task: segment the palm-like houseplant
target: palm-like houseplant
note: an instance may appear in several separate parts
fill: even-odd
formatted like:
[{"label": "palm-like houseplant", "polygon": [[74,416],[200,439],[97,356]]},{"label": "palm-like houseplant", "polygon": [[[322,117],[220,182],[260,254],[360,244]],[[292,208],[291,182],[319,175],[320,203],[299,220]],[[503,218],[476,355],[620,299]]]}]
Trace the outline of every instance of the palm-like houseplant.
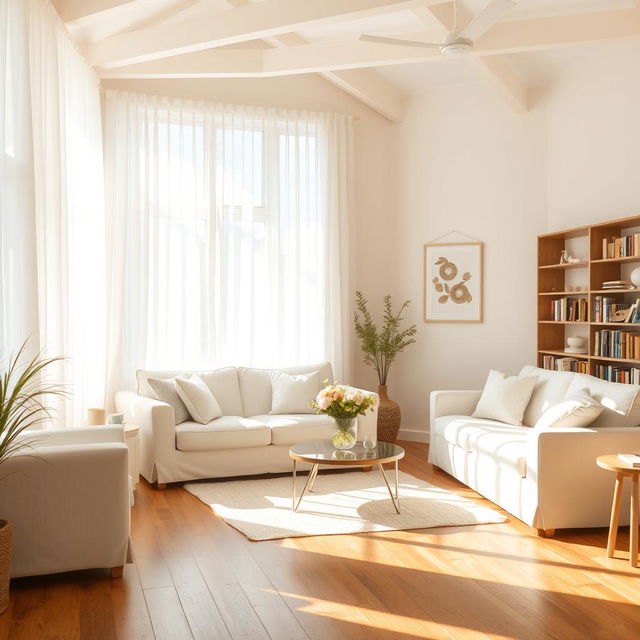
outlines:
[{"label": "palm-like houseplant", "polygon": [[383,308],[383,322],[379,330],[367,306],[368,302],[361,292],[356,291],[356,305],[358,310],[354,315],[355,330],[360,341],[363,354],[363,361],[374,368],[378,374],[380,402],[378,413],[378,435],[380,440],[395,441],[400,427],[401,414],[399,405],[387,397],[387,379],[390,367],[399,353],[411,344],[415,343],[414,337],[417,331],[415,325],[402,329],[403,313],[410,303],[407,299],[396,314],[393,310],[390,294],[384,297]]},{"label": "palm-like houseplant", "polygon": [[[33,441],[20,436],[24,431],[33,428],[50,419],[51,411],[48,401],[53,397],[66,395],[60,385],[42,382],[42,371],[54,363],[63,360],[59,357],[45,358],[39,354],[31,359],[25,359],[26,341],[9,360],[6,368],[0,372],[0,466],[11,456],[28,448]],[[5,520],[0,520],[0,613],[5,612],[9,602],[9,582],[12,533],[10,524]]]}]

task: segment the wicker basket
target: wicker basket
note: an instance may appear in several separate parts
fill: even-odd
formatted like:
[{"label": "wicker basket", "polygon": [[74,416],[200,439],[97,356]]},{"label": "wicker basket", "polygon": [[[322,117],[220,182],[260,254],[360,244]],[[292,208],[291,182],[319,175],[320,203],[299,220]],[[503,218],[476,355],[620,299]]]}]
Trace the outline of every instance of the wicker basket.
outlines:
[{"label": "wicker basket", "polygon": [[10,523],[5,520],[0,520],[0,615],[7,610],[9,603],[10,575],[10,564],[12,545],[12,529]]},{"label": "wicker basket", "polygon": [[378,440],[389,442],[395,442],[397,439],[401,422],[401,415],[400,406],[395,402],[389,399],[387,395],[387,385],[381,385],[377,388],[380,399],[378,411],[377,428]]}]

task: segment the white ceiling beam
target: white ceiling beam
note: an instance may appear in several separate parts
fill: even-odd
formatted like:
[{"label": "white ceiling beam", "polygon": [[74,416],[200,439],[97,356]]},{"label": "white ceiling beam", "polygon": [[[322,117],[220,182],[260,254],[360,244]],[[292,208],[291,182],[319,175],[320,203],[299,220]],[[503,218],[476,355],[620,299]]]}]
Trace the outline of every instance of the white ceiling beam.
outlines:
[{"label": "white ceiling beam", "polygon": [[60,17],[69,30],[80,28],[97,21],[107,19],[116,15],[122,15],[134,9],[151,8],[158,4],[157,0],[52,0]]},{"label": "white ceiling beam", "polygon": [[171,56],[258,39],[298,30],[311,26],[394,12],[414,6],[418,0],[266,0],[255,4],[249,4],[225,11],[211,9],[195,17],[149,27],[114,36],[88,46],[86,53],[91,65],[108,68],[138,63]]},{"label": "white ceiling beam", "polygon": [[470,63],[476,68],[479,75],[485,79],[505,101],[515,113],[523,113],[529,110],[530,104],[528,88],[524,85],[512,66],[507,56],[470,56]]},{"label": "white ceiling beam", "polygon": [[[209,50],[121,68],[101,71],[100,76],[110,78],[181,77],[263,77],[315,72],[321,72],[441,60],[445,57],[436,49],[382,45],[369,42],[351,41],[313,43],[285,49],[250,50]],[[497,24],[482,38],[475,43],[474,53],[469,55],[486,56],[557,48],[583,43],[629,38],[640,38],[640,10],[627,9],[590,14],[554,17]],[[404,36],[413,39],[425,39],[425,32]]]},{"label": "white ceiling beam", "polygon": [[[480,76],[489,83],[516,113],[522,113],[529,110],[529,101],[528,90],[516,73],[507,57],[508,56],[493,55],[495,56],[471,56],[469,60]],[[453,26],[453,6],[451,2],[446,4],[430,7],[422,7],[414,12],[423,22],[426,28],[432,27],[434,20],[440,28],[440,34],[443,38]],[[467,25],[473,17],[463,6],[457,6],[457,20],[459,26]]]},{"label": "white ceiling beam", "polygon": [[[404,116],[404,95],[392,84],[371,70],[365,69],[350,69],[341,71],[326,71],[319,73],[322,77],[343,90],[385,117],[394,122],[401,122]],[[265,39],[276,48],[282,48],[299,46],[307,43],[303,38],[294,33],[288,33]]]}]

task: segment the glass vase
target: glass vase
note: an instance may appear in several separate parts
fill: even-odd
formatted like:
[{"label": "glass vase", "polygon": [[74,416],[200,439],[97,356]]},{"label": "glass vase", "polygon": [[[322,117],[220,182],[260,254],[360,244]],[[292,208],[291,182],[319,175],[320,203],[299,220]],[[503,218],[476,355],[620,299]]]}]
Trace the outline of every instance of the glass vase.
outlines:
[{"label": "glass vase", "polygon": [[350,449],[354,447],[356,443],[356,439],[357,435],[356,431],[357,427],[357,422],[356,418],[334,418],[336,425],[336,431],[332,438],[332,442],[335,448],[341,450]]}]

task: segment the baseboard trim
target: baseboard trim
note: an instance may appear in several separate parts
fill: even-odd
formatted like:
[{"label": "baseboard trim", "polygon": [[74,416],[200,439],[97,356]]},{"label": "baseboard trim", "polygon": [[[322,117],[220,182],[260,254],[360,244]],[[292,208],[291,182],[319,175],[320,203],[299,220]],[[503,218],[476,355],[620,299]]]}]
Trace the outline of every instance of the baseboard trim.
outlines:
[{"label": "baseboard trim", "polygon": [[421,430],[413,429],[405,428],[407,429],[400,428],[398,439],[402,440],[425,443],[429,443],[429,432]]}]

